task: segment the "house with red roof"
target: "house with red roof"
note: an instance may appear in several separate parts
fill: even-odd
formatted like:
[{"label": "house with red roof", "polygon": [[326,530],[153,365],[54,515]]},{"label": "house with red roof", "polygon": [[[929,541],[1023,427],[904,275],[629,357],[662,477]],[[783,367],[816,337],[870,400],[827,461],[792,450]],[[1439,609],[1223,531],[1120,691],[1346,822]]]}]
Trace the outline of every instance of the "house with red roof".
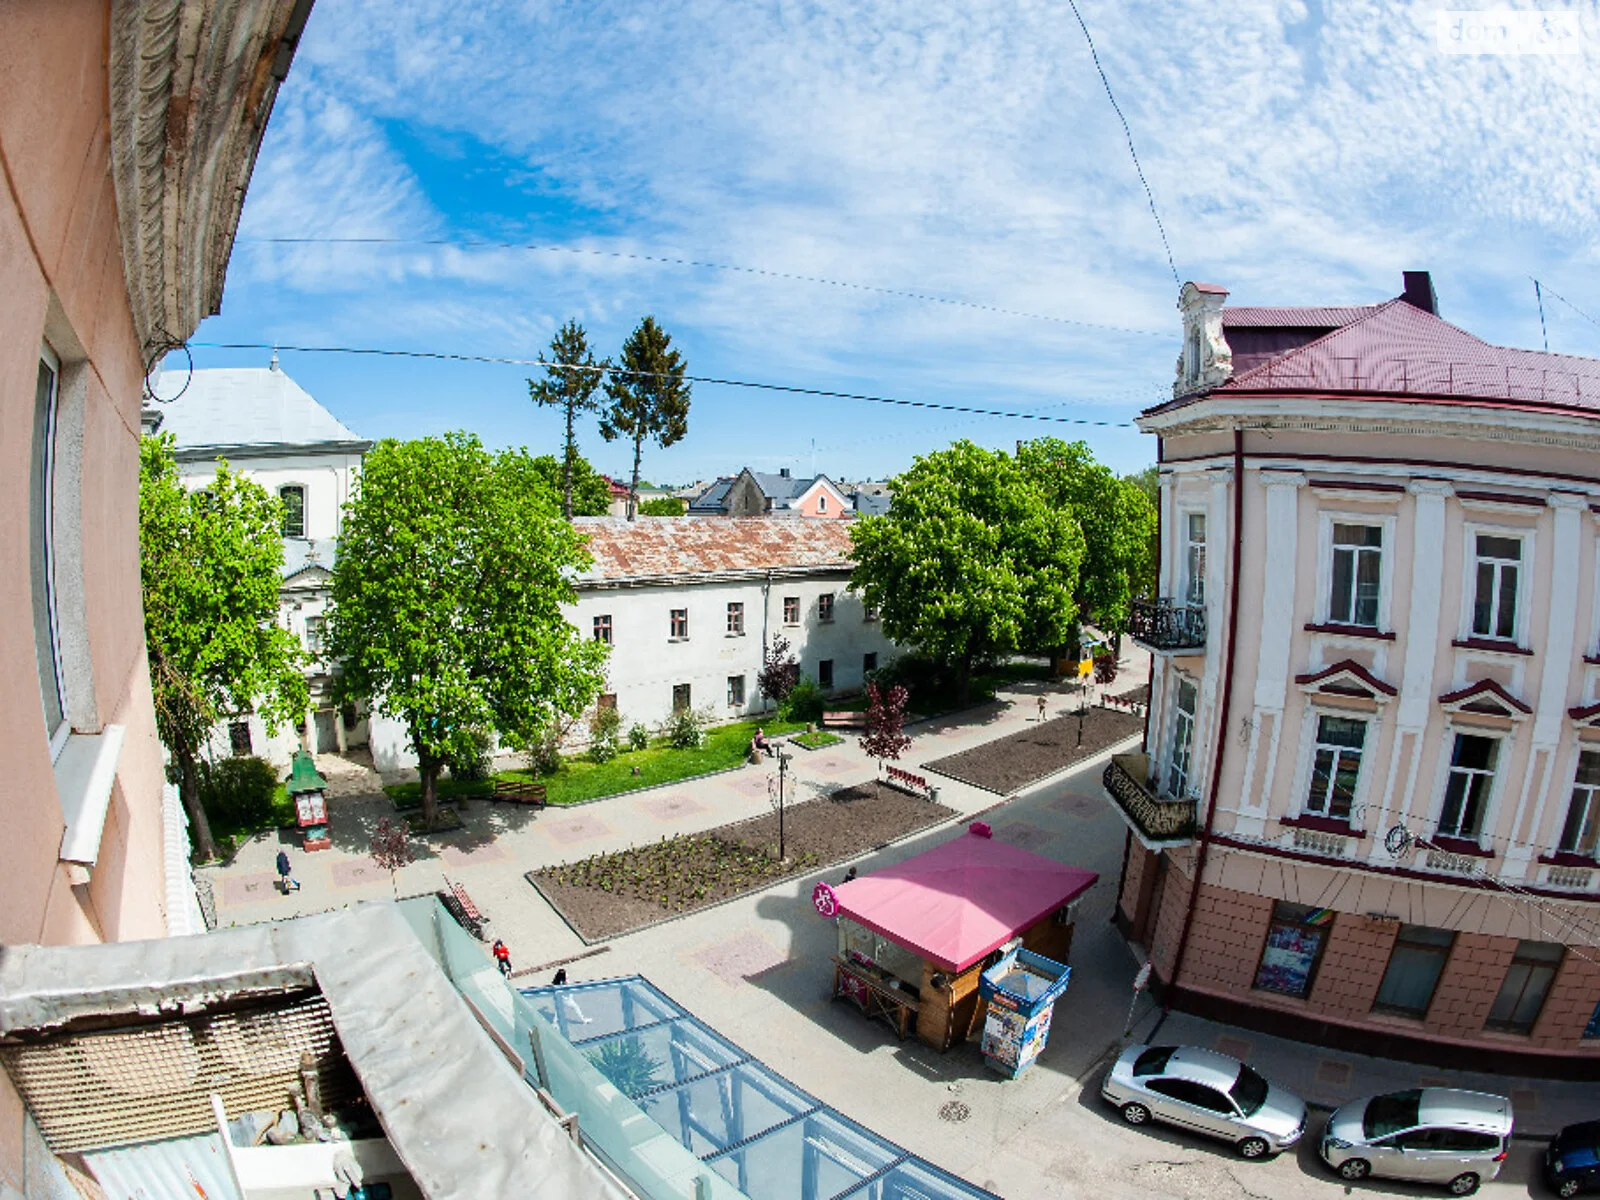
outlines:
[{"label": "house with red roof", "polygon": [[1600,1077],[1600,469],[1600,360],[1493,345],[1444,319],[1429,275],[1407,271],[1402,294],[1379,304],[1306,307],[1231,306],[1226,288],[1189,282],[1181,291],[1182,343],[1171,400],[1144,411],[1137,423],[1159,443],[1162,548],[1159,595],[1135,606],[1131,635],[1154,656],[1150,716],[1142,750],[1112,760],[1103,781],[1129,832],[1116,918],[1175,1006],[1274,1032],[1424,1061],[1457,1062],[1465,1050],[1486,1067],[1551,1076]]}]

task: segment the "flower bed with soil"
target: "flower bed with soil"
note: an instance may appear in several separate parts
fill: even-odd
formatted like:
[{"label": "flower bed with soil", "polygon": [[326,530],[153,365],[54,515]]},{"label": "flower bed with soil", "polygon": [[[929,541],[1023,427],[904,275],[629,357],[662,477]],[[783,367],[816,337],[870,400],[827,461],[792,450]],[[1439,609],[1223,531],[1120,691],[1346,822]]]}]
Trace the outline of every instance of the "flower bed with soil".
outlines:
[{"label": "flower bed with soil", "polygon": [[784,828],[787,862],[777,861],[778,819],[774,814],[528,873],[528,879],[587,943],[616,936],[674,915],[690,912],[812,870],[958,815],[954,810],[867,783],[785,808]]},{"label": "flower bed with soil", "polygon": [[1004,796],[1094,755],[1143,730],[1143,719],[1128,712],[1091,706],[1083,712],[1081,744],[1079,738],[1079,715],[1074,711],[963,752],[923,764],[923,768]]}]

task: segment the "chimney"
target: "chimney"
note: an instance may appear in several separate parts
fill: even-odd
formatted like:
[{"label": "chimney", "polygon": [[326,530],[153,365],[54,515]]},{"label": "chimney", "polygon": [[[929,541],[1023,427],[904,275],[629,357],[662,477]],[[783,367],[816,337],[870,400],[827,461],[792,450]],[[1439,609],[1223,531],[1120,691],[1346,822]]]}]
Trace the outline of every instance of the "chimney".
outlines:
[{"label": "chimney", "polygon": [[791,470],[787,467],[782,467],[779,471],[779,476],[786,479],[791,477]]},{"label": "chimney", "polygon": [[1403,276],[1404,290],[1401,298],[1411,305],[1435,316],[1439,315],[1437,296],[1432,283],[1430,273],[1426,271],[1404,271]]}]

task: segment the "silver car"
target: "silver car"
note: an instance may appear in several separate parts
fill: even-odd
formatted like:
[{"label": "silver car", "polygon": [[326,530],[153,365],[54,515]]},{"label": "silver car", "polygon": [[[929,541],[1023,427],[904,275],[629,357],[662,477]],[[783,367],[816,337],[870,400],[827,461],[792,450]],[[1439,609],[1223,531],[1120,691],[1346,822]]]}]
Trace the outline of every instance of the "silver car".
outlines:
[{"label": "silver car", "polygon": [[1429,1088],[1402,1091],[1351,1102],[1336,1110],[1329,1119],[1320,1144],[1321,1157],[1346,1180],[1359,1180],[1370,1175],[1402,1180],[1445,1184],[1453,1195],[1471,1195],[1484,1179],[1495,1179],[1508,1152],[1513,1124],[1512,1104],[1503,1096],[1455,1089]]},{"label": "silver car", "polygon": [[1189,1047],[1131,1045],[1120,1056],[1102,1082],[1102,1096],[1118,1108],[1126,1122],[1137,1127],[1155,1119],[1232,1143],[1243,1158],[1256,1159],[1293,1147],[1305,1131],[1307,1110],[1303,1099],[1270,1082],[1236,1059],[1208,1050]]}]

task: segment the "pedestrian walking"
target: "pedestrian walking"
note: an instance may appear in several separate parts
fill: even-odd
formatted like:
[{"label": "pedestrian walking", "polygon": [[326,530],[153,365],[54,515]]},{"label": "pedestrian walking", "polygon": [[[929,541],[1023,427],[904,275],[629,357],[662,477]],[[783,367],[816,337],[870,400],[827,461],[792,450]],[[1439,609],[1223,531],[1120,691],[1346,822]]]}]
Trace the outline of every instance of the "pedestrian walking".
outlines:
[{"label": "pedestrian walking", "polygon": [[290,860],[285,850],[280,849],[277,856],[276,863],[277,872],[280,878],[280,890],[285,896],[292,890],[298,892],[302,885],[292,877],[292,870]]},{"label": "pedestrian walking", "polygon": [[1047,703],[1046,697],[1042,694],[1037,697],[1037,703],[1039,719],[1042,723],[1046,717]]},{"label": "pedestrian walking", "polygon": [[559,986],[567,984],[568,978],[566,969],[563,967],[557,970],[552,980],[552,986]]},{"label": "pedestrian walking", "polygon": [[492,948],[492,953],[500,972],[509,979],[512,973],[509,950],[503,941],[497,938],[494,942]]}]

